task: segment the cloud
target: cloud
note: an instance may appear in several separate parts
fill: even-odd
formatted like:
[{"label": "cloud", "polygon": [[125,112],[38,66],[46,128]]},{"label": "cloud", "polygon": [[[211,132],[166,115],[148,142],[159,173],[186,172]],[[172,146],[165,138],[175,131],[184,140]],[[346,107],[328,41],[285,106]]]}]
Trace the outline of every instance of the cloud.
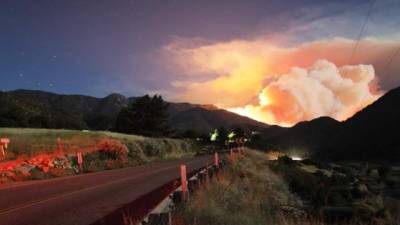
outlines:
[{"label": "cloud", "polygon": [[[211,103],[268,123],[290,126],[302,120],[307,120],[322,116],[330,116],[337,119],[342,120],[352,115],[358,110],[376,99],[380,89],[387,90],[400,84],[400,78],[395,71],[400,71],[400,65],[394,62],[388,67],[388,62],[400,45],[399,39],[366,38],[360,41],[355,56],[349,59],[355,44],[354,40],[339,37],[308,42],[292,46],[287,46],[277,41],[261,37],[253,40],[235,40],[224,42],[191,41],[191,39],[178,39],[166,46],[165,50],[171,61],[173,70],[181,74],[180,78],[172,83],[178,91],[174,98],[179,101],[187,101],[199,103]],[[271,102],[267,105],[264,104],[269,98]]]},{"label": "cloud", "polygon": [[309,120],[323,116],[329,116],[339,120],[345,120],[355,112],[376,100],[380,96],[370,91],[370,85],[375,77],[374,70],[371,65],[343,66],[338,68],[332,63],[326,60],[317,60],[311,67],[307,69],[295,67],[291,69],[289,73],[280,75],[263,89],[259,96],[259,104],[229,109],[232,111],[243,115],[250,116],[258,120],[271,124],[276,124],[284,126],[290,126],[300,121]]}]

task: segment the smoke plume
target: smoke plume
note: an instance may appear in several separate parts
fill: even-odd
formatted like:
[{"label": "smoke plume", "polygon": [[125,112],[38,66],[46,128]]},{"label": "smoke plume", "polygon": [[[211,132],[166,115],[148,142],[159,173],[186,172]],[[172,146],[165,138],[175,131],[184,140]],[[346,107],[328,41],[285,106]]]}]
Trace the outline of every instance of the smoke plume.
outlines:
[{"label": "smoke plume", "polygon": [[376,100],[380,95],[372,93],[371,88],[375,75],[373,66],[369,65],[359,65],[338,67],[332,63],[326,60],[317,60],[311,67],[307,69],[296,67],[292,68],[289,73],[278,76],[263,89],[259,95],[259,103],[256,105],[247,105],[243,107],[231,108],[230,110],[239,114],[252,117],[258,120],[271,124],[277,124],[283,126],[290,126],[298,122],[312,119],[323,116],[329,116],[338,120],[342,120],[346,119],[362,108]]},{"label": "smoke plume", "polygon": [[384,90],[388,90],[400,84],[400,78],[397,74],[400,64],[393,63],[389,66],[388,61],[394,54],[399,45],[400,40],[366,38],[360,41],[358,50],[352,59],[348,58],[355,45],[355,40],[340,38],[326,39],[303,43],[293,46],[285,46],[266,39],[261,38],[253,40],[235,40],[224,42],[206,42],[202,40],[177,40],[165,47],[168,59],[174,61],[169,64],[176,75],[173,83],[175,96],[174,101],[186,101],[204,104],[214,104],[218,106],[263,122],[285,126],[291,126],[301,121],[313,119],[322,116],[329,116],[338,120],[345,120],[364,107],[377,99],[383,92],[379,90],[378,81]]}]

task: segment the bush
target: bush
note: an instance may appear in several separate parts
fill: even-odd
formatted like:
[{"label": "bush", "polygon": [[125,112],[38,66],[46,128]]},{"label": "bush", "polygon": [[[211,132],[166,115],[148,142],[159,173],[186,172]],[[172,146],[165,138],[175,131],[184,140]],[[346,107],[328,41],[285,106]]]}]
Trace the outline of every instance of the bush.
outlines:
[{"label": "bush", "polygon": [[49,172],[52,177],[61,177],[65,175],[65,173],[64,168],[50,168]]},{"label": "bush", "polygon": [[144,154],[149,157],[153,157],[159,155],[160,155],[160,150],[157,148],[156,148],[152,145],[148,143],[146,145],[145,143],[144,150]]},{"label": "bush", "polygon": [[48,177],[46,173],[45,173],[41,170],[39,168],[35,168],[31,170],[30,169],[30,174],[29,179],[35,180],[39,180],[44,179]]},{"label": "bush", "polygon": [[386,179],[388,174],[390,173],[391,168],[388,166],[380,166],[378,169],[379,176],[383,179]]},{"label": "bush", "polygon": [[110,159],[115,160],[119,160],[123,162],[127,162],[128,152],[128,148],[123,144],[118,141],[114,140],[106,139],[101,142],[98,147],[99,157],[102,160],[106,160]]},{"label": "bush", "polygon": [[106,169],[111,170],[109,169],[113,169],[122,168],[123,167],[123,163],[119,160],[115,160],[109,159],[105,161],[105,165]]},{"label": "bush", "polygon": [[295,161],[293,160],[289,157],[285,155],[278,158],[278,163],[282,163],[286,165],[291,165],[295,164]]}]

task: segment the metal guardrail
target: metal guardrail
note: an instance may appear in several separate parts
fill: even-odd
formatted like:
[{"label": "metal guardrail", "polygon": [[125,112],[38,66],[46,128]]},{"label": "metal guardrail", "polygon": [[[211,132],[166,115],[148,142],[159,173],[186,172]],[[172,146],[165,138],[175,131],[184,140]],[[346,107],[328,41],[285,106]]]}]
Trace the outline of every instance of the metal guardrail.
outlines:
[{"label": "metal guardrail", "polygon": [[[117,225],[132,225],[141,224],[144,218],[148,217],[149,221],[144,224],[155,224],[159,225],[166,224],[171,224],[164,221],[170,221],[170,215],[166,214],[164,218],[159,218],[164,216],[160,215],[156,218],[150,214],[163,200],[170,198],[174,203],[178,203],[184,200],[187,193],[185,193],[181,190],[182,184],[181,177],[172,180],[152,190],[133,201],[129,203],[91,224],[92,225],[106,225],[110,224]],[[208,164],[201,168],[187,174],[188,180],[186,185],[188,185],[187,189],[189,193],[194,191],[193,190],[207,179],[213,176],[215,172],[219,170],[221,165],[225,164],[225,159],[219,160],[217,154],[217,158],[214,158],[213,162]],[[232,154],[236,150],[227,150],[218,152],[224,154]],[[197,181],[193,181],[193,177],[197,176]]]}]

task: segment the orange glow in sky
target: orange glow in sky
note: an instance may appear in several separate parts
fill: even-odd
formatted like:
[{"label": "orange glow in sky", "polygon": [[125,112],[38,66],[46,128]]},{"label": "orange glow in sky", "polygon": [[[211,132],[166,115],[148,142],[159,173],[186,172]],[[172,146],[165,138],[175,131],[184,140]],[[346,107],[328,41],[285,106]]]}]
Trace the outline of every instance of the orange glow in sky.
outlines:
[{"label": "orange glow in sky", "polygon": [[[311,120],[323,116],[328,116],[341,121],[347,119],[359,110],[376,100],[382,94],[377,87],[373,87],[377,82],[374,65],[362,63],[371,60],[370,54],[364,54],[364,58],[359,58],[351,65],[346,65],[345,59],[354,43],[352,40],[336,38],[331,40],[324,40],[307,43],[291,48],[282,47],[266,40],[260,39],[250,41],[240,40],[208,44],[186,45],[188,41],[173,43],[165,48],[174,60],[180,72],[189,76],[188,81],[177,80],[172,84],[181,90],[174,98],[179,101],[186,101],[204,104],[214,104],[219,107],[254,119],[269,124],[284,126],[292,126],[301,121]],[[390,41],[381,41],[366,39],[361,42],[365,49],[373,48],[387,50],[394,43]]]}]

